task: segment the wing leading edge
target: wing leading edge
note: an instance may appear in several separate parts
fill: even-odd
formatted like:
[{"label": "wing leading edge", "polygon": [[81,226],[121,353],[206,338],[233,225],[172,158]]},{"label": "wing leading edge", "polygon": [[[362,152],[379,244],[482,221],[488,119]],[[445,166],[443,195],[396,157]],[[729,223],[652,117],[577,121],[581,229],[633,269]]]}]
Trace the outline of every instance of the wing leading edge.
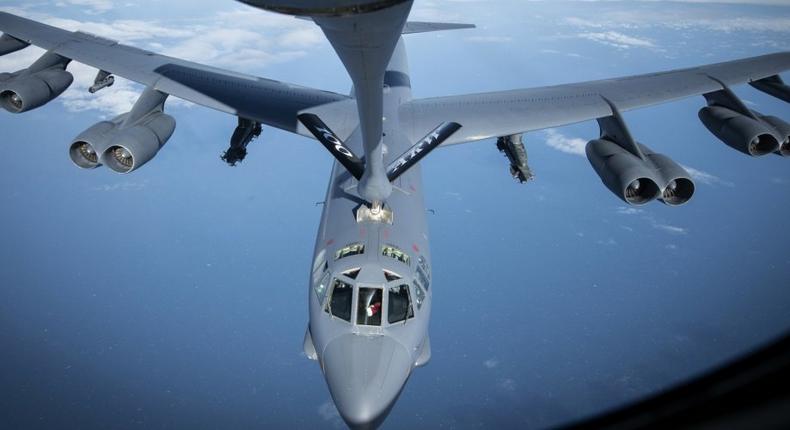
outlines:
[{"label": "wing leading edge", "polygon": [[[204,106],[252,120],[287,131],[313,137],[298,122],[297,113],[317,107],[325,120],[335,123],[331,113],[342,117],[347,112],[354,112],[346,105],[354,103],[349,97],[338,94],[233,72],[161,55],[82,32],[71,32],[0,11],[0,29],[4,34],[6,44],[14,45],[7,36],[12,36],[20,42],[37,46],[58,55],[134,81],[161,92]],[[347,123],[347,118],[336,118],[339,123]],[[328,108],[336,104],[343,109]]]},{"label": "wing leading edge", "polygon": [[448,145],[511,135],[611,116],[613,112],[610,103],[622,111],[626,111],[722,90],[724,85],[731,86],[771,78],[790,69],[790,53],[779,53],[740,60],[678,70],[627,77],[547,87],[414,100],[403,105],[400,110],[402,125],[410,137],[414,138],[428,132],[437,122],[454,121],[465,124],[463,128],[443,144]]}]

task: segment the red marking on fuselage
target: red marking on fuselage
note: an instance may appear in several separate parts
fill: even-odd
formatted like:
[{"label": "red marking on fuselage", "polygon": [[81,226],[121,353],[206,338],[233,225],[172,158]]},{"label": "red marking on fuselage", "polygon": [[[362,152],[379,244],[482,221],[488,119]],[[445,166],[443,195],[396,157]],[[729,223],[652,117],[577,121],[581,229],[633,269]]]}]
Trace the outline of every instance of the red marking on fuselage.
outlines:
[{"label": "red marking on fuselage", "polygon": [[412,248],[415,252],[419,253],[420,251],[419,247],[415,244],[413,244]]},{"label": "red marking on fuselage", "polygon": [[326,246],[330,246],[334,243],[334,239],[328,239],[330,240],[326,241]]}]

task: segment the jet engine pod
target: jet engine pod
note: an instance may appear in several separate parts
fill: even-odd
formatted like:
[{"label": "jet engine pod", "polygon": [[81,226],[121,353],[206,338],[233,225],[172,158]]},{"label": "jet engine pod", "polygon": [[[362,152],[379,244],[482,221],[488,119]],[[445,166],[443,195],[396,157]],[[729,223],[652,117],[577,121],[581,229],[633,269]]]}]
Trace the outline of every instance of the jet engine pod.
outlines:
[{"label": "jet engine pod", "polygon": [[406,0],[238,0],[255,7],[285,14],[301,16],[342,16],[360,14],[378,11],[408,1]]},{"label": "jet engine pod", "polygon": [[102,121],[92,126],[83,132],[74,139],[70,147],[69,152],[70,157],[74,164],[83,169],[92,169],[101,165],[101,156],[110,145],[111,133],[116,129],[123,119],[124,115],[111,121]]},{"label": "jet engine pod", "polygon": [[790,124],[789,124],[781,119],[773,116],[760,116],[760,119],[774,128],[781,139],[780,146],[776,153],[784,157],[790,156]]},{"label": "jet engine pod", "polygon": [[685,204],[693,197],[695,190],[695,185],[689,173],[682,167],[673,160],[664,155],[655,153],[647,147],[640,144],[640,149],[648,160],[655,168],[657,173],[657,177],[661,178],[659,183],[661,192],[659,199],[662,203],[671,206],[677,206]]},{"label": "jet engine pod", "polygon": [[763,122],[721,106],[706,106],[699,111],[699,118],[708,129],[724,143],[739,151],[751,156],[762,156],[779,150],[780,145],[779,140],[771,126]]},{"label": "jet engine pod", "polygon": [[22,73],[0,82],[0,107],[11,113],[22,113],[43,106],[63,93],[73,83],[73,75],[67,71],[58,68],[45,70],[32,74]]},{"label": "jet engine pod", "polygon": [[127,128],[119,128],[112,133],[112,138],[102,157],[103,163],[115,172],[124,174],[134,171],[152,159],[170,138],[175,130],[176,122],[172,116],[159,112],[153,114],[147,119],[141,123]]},{"label": "jet engine pod", "polygon": [[599,139],[588,142],[586,149],[587,158],[602,181],[612,192],[627,203],[633,205],[644,205],[657,198],[661,195],[661,190],[658,184],[658,176],[646,165],[645,161],[632,154],[615,143],[605,139]]}]

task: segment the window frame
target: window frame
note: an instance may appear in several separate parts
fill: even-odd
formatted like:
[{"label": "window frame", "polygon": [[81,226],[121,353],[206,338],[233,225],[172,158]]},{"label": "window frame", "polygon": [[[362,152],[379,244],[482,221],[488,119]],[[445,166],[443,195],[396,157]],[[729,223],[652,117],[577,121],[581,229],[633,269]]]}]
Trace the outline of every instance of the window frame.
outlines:
[{"label": "window frame", "polygon": [[[396,246],[388,244],[381,246],[380,253],[383,256],[393,259],[411,267],[411,257],[407,252]],[[401,257],[396,256],[398,252]],[[386,252],[390,250],[390,253]]]},{"label": "window frame", "polygon": [[336,250],[334,254],[334,261],[336,261],[350,257],[358,255],[364,255],[366,246],[364,242],[354,242],[346,245]]}]

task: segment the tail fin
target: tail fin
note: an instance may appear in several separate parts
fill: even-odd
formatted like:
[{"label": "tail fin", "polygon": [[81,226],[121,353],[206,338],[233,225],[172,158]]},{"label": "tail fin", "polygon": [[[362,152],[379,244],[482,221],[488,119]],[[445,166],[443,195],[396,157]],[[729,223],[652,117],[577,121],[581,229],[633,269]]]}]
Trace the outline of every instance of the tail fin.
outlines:
[{"label": "tail fin", "polygon": [[405,24],[403,31],[403,34],[410,34],[431,32],[449,30],[477,28],[474,24],[445,23],[425,22],[410,21]]}]

